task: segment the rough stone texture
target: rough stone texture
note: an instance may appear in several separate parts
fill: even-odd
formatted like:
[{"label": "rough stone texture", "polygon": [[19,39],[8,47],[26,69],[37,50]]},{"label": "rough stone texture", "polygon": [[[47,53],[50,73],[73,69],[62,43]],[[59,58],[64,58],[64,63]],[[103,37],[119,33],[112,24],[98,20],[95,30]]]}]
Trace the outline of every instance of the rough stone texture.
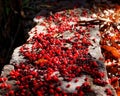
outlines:
[{"label": "rough stone texture", "polygon": [[6,77],[10,74],[10,71],[14,70],[14,66],[12,65],[7,65],[5,66],[4,66],[1,76]]},{"label": "rough stone texture", "polygon": [[[73,78],[70,82],[67,82],[65,81],[61,79],[63,78],[59,78],[59,79],[62,84],[63,85],[59,86],[61,89],[67,92],[72,93],[75,91],[76,86],[81,85],[86,81],[84,80],[87,76],[88,80],[87,81],[89,82],[92,90],[94,90],[94,92],[86,93],[85,92],[85,96],[107,96],[105,92],[106,87],[107,88],[110,88],[112,90],[113,96],[116,96],[116,92],[115,91],[112,87],[111,85],[107,84],[107,85],[103,87],[93,83],[93,78],[87,74],[86,73],[81,76],[82,77],[77,77]],[[24,58],[24,57],[20,52],[20,48],[25,45],[30,49],[27,50],[31,50],[32,44],[32,43],[28,41],[33,38],[33,36],[40,33],[41,32],[45,34],[47,33],[46,28],[46,26],[39,25],[44,22],[45,18],[46,17],[42,17],[39,19],[34,18],[34,22],[35,20],[38,24],[33,28],[31,30],[29,33],[29,35],[30,37],[28,38],[27,43],[15,49],[12,56],[11,61],[10,59],[10,64],[5,66],[3,69],[3,71],[1,75],[1,76],[5,77],[9,77],[9,72],[14,69],[14,64],[18,64],[19,65],[22,61],[23,63],[27,61],[28,60]],[[99,42],[100,42],[100,38],[99,27],[98,25],[96,26],[94,27],[96,28],[91,28],[90,33],[90,38],[89,38],[92,44],[93,45],[89,46],[89,53],[93,59],[93,61],[96,61],[98,65],[99,69],[98,71],[106,73],[105,74],[104,78],[102,78],[102,79],[108,82],[108,79],[105,66],[103,62],[98,59],[103,58],[102,53],[101,55],[101,50]],[[63,38],[66,39],[67,39],[73,36],[74,34],[68,31],[67,31],[63,33]],[[9,85],[9,83],[13,85],[12,88],[13,89],[17,88],[14,86],[15,82],[14,80],[9,80],[11,81],[6,81]],[[96,18],[89,18],[91,17],[86,18],[84,17],[80,17],[81,20],[91,20]],[[78,9],[74,9],[73,11],[81,12],[81,10],[79,7]],[[0,90],[1,96],[4,96],[3,90]],[[69,44],[65,44],[67,45],[65,46],[70,48],[72,45],[68,43]],[[68,88],[64,87],[68,84],[72,85]],[[78,79],[79,82],[75,83],[74,82],[75,79]],[[70,22],[71,25],[75,25],[75,22]],[[56,26],[54,22],[53,21],[53,24],[50,25]],[[55,75],[57,73],[59,74],[61,73],[57,72],[55,73],[53,74]],[[42,10],[42,12],[47,12],[44,10]],[[35,30],[38,30],[36,34],[35,31]],[[59,4],[63,4],[65,3],[61,3]],[[92,40],[95,39],[95,41]],[[45,14],[47,13],[42,13]]]}]

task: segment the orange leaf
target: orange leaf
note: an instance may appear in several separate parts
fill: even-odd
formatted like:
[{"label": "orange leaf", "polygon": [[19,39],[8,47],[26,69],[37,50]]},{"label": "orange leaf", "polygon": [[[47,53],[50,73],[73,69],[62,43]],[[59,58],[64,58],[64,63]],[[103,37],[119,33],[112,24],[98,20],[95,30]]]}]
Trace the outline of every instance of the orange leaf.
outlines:
[{"label": "orange leaf", "polygon": [[36,61],[35,62],[36,64],[45,63],[49,60],[42,58],[40,59],[39,59]]},{"label": "orange leaf", "polygon": [[120,58],[120,53],[118,49],[114,47],[105,45],[103,45],[102,48],[109,52],[116,58]]},{"label": "orange leaf", "polygon": [[120,96],[120,87],[116,89],[117,95],[118,96]]}]

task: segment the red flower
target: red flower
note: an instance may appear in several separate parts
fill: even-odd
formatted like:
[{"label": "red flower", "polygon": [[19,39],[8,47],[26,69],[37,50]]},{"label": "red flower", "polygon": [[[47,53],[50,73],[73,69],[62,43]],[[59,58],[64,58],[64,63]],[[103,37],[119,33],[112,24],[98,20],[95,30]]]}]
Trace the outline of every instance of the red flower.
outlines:
[{"label": "red flower", "polygon": [[106,95],[112,96],[112,92],[111,89],[107,89],[104,91],[108,94]]},{"label": "red flower", "polygon": [[12,78],[16,78],[21,75],[20,74],[18,71],[12,70],[10,73],[10,74]]}]

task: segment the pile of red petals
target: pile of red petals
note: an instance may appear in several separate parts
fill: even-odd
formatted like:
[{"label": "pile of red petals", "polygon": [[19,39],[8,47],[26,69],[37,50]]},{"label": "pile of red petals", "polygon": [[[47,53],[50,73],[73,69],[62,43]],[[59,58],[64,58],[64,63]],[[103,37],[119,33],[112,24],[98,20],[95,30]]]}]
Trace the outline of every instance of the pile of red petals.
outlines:
[{"label": "pile of red petals", "polygon": [[[37,32],[40,30],[35,29],[35,34],[32,39],[29,39],[28,43],[32,44],[32,46],[30,50],[26,43],[20,49],[20,54],[27,60],[24,62],[19,63],[21,64],[14,64],[15,68],[16,69],[12,71],[11,70],[9,79],[17,80],[16,81],[16,83],[17,89],[13,91],[11,88],[7,94],[6,92],[6,96],[12,96],[10,95],[21,96],[33,96],[31,95],[38,96],[83,96],[87,93],[93,92],[95,91],[91,89],[91,87],[90,83],[87,77],[85,78],[83,83],[81,85],[76,86],[75,91],[73,92],[66,92],[68,91],[62,89],[62,81],[68,82],[68,83],[65,87],[69,89],[72,85],[69,83],[74,79],[72,78],[81,77],[84,75],[89,75],[92,79],[93,77],[93,83],[99,86],[105,86],[108,84],[104,78],[105,78],[105,76],[104,72],[99,70],[99,64],[90,56],[88,52],[88,48],[91,44],[90,39],[89,41],[90,35],[90,28],[92,28],[96,27],[92,25],[82,26],[77,25],[79,16],[82,16],[87,17],[87,11],[85,10],[80,14],[74,13],[74,11],[71,11],[67,10],[69,11],[65,11],[62,13],[57,13],[52,16],[51,16],[44,20],[45,21],[39,25],[42,26],[48,26],[47,29],[47,33]],[[106,88],[105,93],[109,96],[113,96],[111,90],[111,89]],[[65,31],[66,32],[73,34],[71,37],[66,38],[64,35]],[[74,83],[80,82],[79,79],[75,79]],[[54,21],[55,25],[53,27],[52,24]],[[0,87],[4,87],[1,84]]]}]

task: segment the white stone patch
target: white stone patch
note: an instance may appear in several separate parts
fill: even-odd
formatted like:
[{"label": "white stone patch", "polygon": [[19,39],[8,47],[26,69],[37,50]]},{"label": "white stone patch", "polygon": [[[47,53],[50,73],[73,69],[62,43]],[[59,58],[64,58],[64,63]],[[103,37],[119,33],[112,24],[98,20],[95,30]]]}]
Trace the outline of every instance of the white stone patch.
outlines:
[{"label": "white stone patch", "polygon": [[44,22],[45,18],[45,17],[42,16],[39,18],[36,17],[32,20],[37,23],[41,23]]},{"label": "white stone patch", "polygon": [[90,40],[92,44],[93,45],[89,46],[89,53],[90,53],[92,57],[97,58],[95,59],[103,58],[103,56],[101,52],[101,48],[99,42],[100,44],[100,37],[99,26],[95,26],[95,28],[91,28],[90,31]]},{"label": "white stone patch", "polygon": [[75,25],[77,23],[75,22],[71,21],[68,23],[71,27],[71,25]]},{"label": "white stone patch", "polygon": [[38,34],[42,33],[46,34],[47,33],[46,28],[46,27],[41,25],[37,25],[33,28],[32,29],[29,33],[28,31],[29,36],[28,40],[29,40],[34,36],[36,35],[34,34]]},{"label": "white stone patch", "polygon": [[14,66],[12,65],[5,65],[1,74],[1,76],[5,77],[9,75],[12,70],[14,70]]},{"label": "white stone patch", "polygon": [[94,18],[88,17],[89,18],[84,17],[80,17],[80,20],[83,21],[87,21],[94,20]]},{"label": "white stone patch", "polygon": [[68,39],[74,36],[74,33],[67,31],[63,33],[63,39]]},{"label": "white stone patch", "polygon": [[[78,86],[82,86],[82,85],[85,81],[86,75],[83,75],[80,77],[73,78],[70,82],[65,81],[61,81],[61,86],[59,86],[61,89],[67,92],[71,93],[75,92],[76,87]],[[66,86],[69,84],[71,86],[67,88]],[[76,78],[78,81],[79,82],[75,82]]]},{"label": "white stone patch", "polygon": [[20,54],[20,50],[21,46],[19,47],[17,47],[14,51],[12,55],[12,59],[10,60],[10,64],[15,64],[13,63],[18,64],[22,62],[25,62],[26,61],[22,55]]}]

